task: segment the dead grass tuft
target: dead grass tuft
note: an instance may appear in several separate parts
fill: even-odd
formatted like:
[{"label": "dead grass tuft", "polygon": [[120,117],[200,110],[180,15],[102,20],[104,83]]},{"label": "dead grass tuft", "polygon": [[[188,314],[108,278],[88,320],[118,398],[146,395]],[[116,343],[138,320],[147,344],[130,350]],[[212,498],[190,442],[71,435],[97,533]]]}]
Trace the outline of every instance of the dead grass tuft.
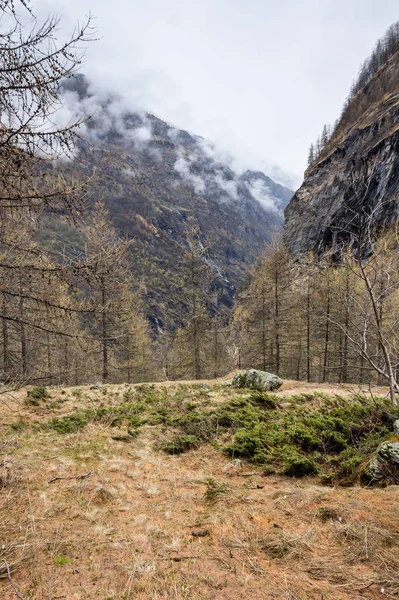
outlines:
[{"label": "dead grass tuft", "polygon": [[302,560],[305,554],[312,551],[314,542],[314,536],[312,531],[308,530],[301,534],[288,531],[280,527],[274,527],[258,542],[261,549],[265,551],[271,558],[283,558],[287,560]]}]

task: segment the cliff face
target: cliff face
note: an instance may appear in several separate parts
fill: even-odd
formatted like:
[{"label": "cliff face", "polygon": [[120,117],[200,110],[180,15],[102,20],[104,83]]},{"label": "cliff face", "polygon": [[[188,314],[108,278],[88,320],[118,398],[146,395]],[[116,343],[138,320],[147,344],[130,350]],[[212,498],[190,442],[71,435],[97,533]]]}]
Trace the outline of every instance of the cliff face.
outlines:
[{"label": "cliff face", "polygon": [[384,67],[379,70],[372,80],[354,101],[355,107],[366,105],[364,110],[351,125],[337,135],[328,149],[306,172],[304,182],[285,210],[285,242],[293,254],[299,258],[309,252],[320,254],[337,244],[348,242],[358,231],[360,222],[366,218],[370,220],[372,231],[376,234],[393,225],[399,216],[399,52]]}]

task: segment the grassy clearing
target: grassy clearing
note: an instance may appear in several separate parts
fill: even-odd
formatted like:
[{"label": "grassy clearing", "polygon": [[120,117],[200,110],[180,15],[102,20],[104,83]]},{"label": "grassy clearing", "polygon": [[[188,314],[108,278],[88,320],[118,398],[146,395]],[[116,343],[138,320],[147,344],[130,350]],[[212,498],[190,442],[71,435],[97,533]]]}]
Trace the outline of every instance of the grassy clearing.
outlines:
[{"label": "grassy clearing", "polygon": [[[25,600],[122,600],[216,600],[273,598],[284,600],[339,600],[396,598],[399,592],[399,524],[398,517],[399,487],[332,486],[330,481],[356,482],[362,464],[343,469],[344,457],[356,451],[363,463],[377,444],[391,435],[393,414],[387,401],[311,393],[286,397],[200,385],[156,387],[146,385],[133,388],[118,386],[97,389],[51,390],[35,404],[25,404],[23,394],[13,413],[3,410],[0,435],[0,598],[10,600],[16,597],[4,570],[4,559],[10,565],[14,582]],[[318,476],[298,477],[291,474],[292,467],[300,475],[317,472]]]},{"label": "grassy clearing", "polygon": [[[324,483],[351,484],[359,478],[366,463],[381,441],[390,438],[396,414],[387,399],[354,396],[350,399],[318,393],[294,395],[282,403],[278,395],[245,391],[241,393],[225,386],[214,387],[211,391],[201,386],[179,386],[172,388],[145,385],[134,388],[127,388],[122,394],[109,396],[106,387],[92,392],[89,406],[79,407],[65,415],[57,416],[28,425],[34,429],[65,435],[83,431],[90,422],[108,428],[113,440],[129,443],[138,436],[144,427],[157,427],[159,431],[158,450],[177,455],[199,447],[205,443],[211,443],[232,458],[245,457],[263,469],[264,474],[280,473],[293,477],[319,475]],[[50,395],[42,392],[41,400],[53,412],[63,404],[48,400]],[[85,404],[85,396],[75,390],[71,394]],[[23,422],[13,423],[13,428],[23,428]]]}]

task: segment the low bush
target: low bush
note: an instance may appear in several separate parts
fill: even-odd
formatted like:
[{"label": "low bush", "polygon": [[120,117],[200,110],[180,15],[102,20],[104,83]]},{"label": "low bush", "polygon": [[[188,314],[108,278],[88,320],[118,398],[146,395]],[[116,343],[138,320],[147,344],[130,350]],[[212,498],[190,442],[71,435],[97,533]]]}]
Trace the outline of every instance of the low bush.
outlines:
[{"label": "low bush", "polygon": [[27,395],[25,400],[25,404],[35,406],[39,406],[40,402],[49,399],[51,397],[46,387],[42,386],[36,386],[31,389],[27,391]]},{"label": "low bush", "polygon": [[181,454],[207,441],[223,450],[231,457],[245,457],[263,468],[264,473],[278,472],[295,477],[319,474],[325,483],[340,483],[349,484],[356,480],[360,471],[382,440],[389,437],[396,417],[387,399],[370,400],[360,397],[349,400],[337,396],[325,397],[319,394],[311,394],[289,397],[281,408],[275,396],[256,391],[245,395],[233,391],[223,392],[225,401],[215,402],[212,395],[206,396],[199,386],[168,388],[144,385],[127,391],[119,404],[79,410],[74,414],[52,419],[44,426],[61,434],[78,432],[90,422],[134,430],[136,435],[143,425],[159,426],[165,435],[170,428],[177,432],[174,438],[157,446],[170,454]]},{"label": "low bush", "polygon": [[184,435],[176,436],[171,442],[166,442],[162,445],[162,449],[166,452],[170,454],[181,454],[191,449],[199,446],[200,440],[196,436],[192,435]]}]

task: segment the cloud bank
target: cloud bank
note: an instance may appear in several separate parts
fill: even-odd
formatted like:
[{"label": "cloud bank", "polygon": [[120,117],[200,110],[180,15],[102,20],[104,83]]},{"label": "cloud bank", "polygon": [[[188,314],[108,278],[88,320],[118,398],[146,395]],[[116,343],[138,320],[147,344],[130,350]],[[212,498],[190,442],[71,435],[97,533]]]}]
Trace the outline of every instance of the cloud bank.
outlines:
[{"label": "cloud bank", "polygon": [[[57,118],[63,122],[72,122],[83,117],[88,119],[82,126],[81,136],[86,136],[98,144],[113,141],[124,144],[127,152],[131,151],[135,161],[142,152],[154,161],[159,162],[165,160],[166,173],[171,161],[175,175],[172,181],[164,181],[173,185],[187,185],[196,194],[221,203],[232,202],[238,206],[243,205],[250,198],[258,202],[269,212],[281,213],[281,199],[270,187],[276,185],[261,173],[255,174],[240,167],[239,162],[229,153],[220,149],[213,143],[193,134],[175,127],[146,112],[134,103],[130,105],[130,99],[110,92],[83,76],[66,81],[62,88],[63,106]],[[130,168],[123,171],[125,177],[133,178],[137,176],[135,169]],[[167,155],[163,156],[165,146],[168,150]]]}]

